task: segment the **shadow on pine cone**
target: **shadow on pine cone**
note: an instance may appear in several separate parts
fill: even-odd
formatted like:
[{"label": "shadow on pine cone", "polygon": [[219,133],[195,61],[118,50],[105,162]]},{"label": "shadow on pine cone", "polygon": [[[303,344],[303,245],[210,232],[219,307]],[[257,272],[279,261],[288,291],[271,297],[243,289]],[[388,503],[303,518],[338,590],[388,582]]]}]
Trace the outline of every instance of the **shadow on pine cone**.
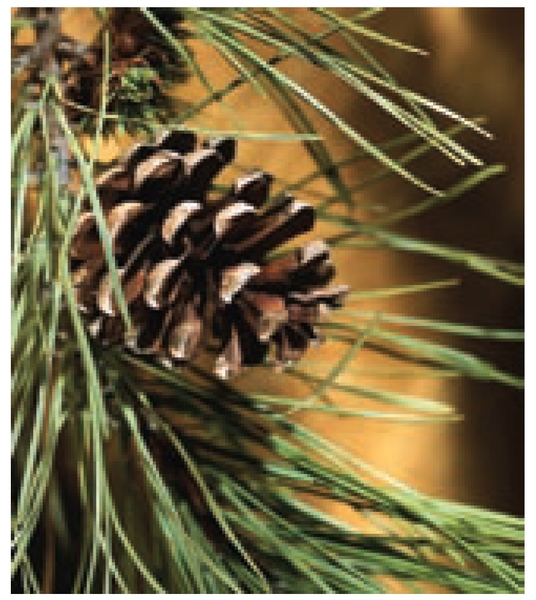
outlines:
[{"label": "shadow on pine cone", "polygon": [[257,365],[266,361],[272,346],[275,350],[275,365],[285,366],[299,359],[310,344],[321,342],[314,325],[328,309],[340,307],[348,286],[326,287],[335,274],[326,244],[319,241],[308,242],[301,248],[276,259],[268,258],[270,252],[293,237],[311,230],[314,224],[314,208],[285,194],[268,203],[271,175],[257,171],[237,179],[229,192],[216,200],[208,200],[208,193],[213,179],[235,156],[235,141],[231,139],[208,140],[198,148],[196,135],[186,132],[172,132],[163,135],[156,144],[139,144],[119,164],[102,174],[97,187],[133,328],[127,333],[117,307],[94,215],[90,210],[81,213],[70,248],[71,269],[79,306],[87,313],[90,333],[104,344],[123,344],[135,353],[152,355],[165,365],[176,366],[191,360],[204,345],[216,342],[219,354],[214,369],[217,375],[226,378],[239,372],[242,366]]}]

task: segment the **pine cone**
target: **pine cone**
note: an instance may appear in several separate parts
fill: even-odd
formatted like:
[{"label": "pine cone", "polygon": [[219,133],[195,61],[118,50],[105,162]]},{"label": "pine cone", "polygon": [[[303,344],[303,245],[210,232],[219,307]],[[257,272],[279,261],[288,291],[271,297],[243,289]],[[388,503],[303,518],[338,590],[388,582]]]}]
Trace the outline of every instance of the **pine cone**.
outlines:
[{"label": "pine cone", "polygon": [[268,205],[267,200],[272,177],[263,171],[256,171],[237,179],[229,192],[216,200],[209,200],[208,194],[213,178],[235,158],[235,141],[227,138],[207,141],[199,148],[194,133],[173,132],[162,135],[156,144],[139,144],[125,158],[101,176],[97,187],[133,326],[127,333],[114,298],[94,215],[90,210],[81,213],[70,247],[72,275],[80,308],[87,313],[90,333],[105,344],[121,343],[136,353],[148,353],[171,367],[191,360],[205,343],[216,341],[220,353],[214,371],[223,378],[238,373],[242,366],[260,364],[266,360],[271,345],[275,348],[276,364],[285,366],[298,360],[310,344],[321,341],[313,325],[328,309],[340,307],[347,286],[326,287],[335,274],[327,246],[321,241],[310,242],[280,258],[270,259],[267,255],[281,244],[313,228],[314,208],[285,193]]}]

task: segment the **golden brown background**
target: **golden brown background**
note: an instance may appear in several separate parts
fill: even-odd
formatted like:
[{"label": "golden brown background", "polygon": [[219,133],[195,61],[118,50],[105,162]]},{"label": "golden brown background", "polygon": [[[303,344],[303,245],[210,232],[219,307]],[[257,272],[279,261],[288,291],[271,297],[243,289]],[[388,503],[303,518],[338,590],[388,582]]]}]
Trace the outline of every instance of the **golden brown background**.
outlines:
[{"label": "golden brown background", "polygon": [[[523,136],[524,10],[513,8],[390,8],[369,22],[376,29],[431,52],[426,58],[375,45],[368,46],[401,83],[467,116],[486,115],[495,140],[490,141],[468,134],[462,140],[487,162],[504,162],[509,166],[506,174],[487,182],[463,197],[405,225],[403,232],[428,239],[518,261],[523,260]],[[411,395],[436,397],[455,405],[466,417],[462,423],[412,425],[353,419],[328,419],[322,415],[305,414],[299,418],[386,471],[424,492],[519,514],[523,513],[523,393],[491,384],[453,380],[407,380],[395,388]],[[348,281],[355,291],[453,277],[461,278],[461,286],[357,307],[387,309],[393,312],[482,325],[523,328],[523,292],[456,266],[415,255],[374,250],[335,253],[341,281]],[[371,105],[331,77],[290,60],[283,67],[349,123],[377,142],[391,138],[398,130]],[[226,106],[214,106],[196,121],[197,125],[265,131],[291,130],[279,111],[244,87],[229,97]],[[237,163],[257,165],[291,182],[315,169],[305,152],[296,143],[240,141]],[[521,346],[435,336],[430,339],[456,344],[496,362],[502,369],[522,373],[524,352]],[[416,172],[428,182],[446,187],[467,173],[434,154],[414,166]],[[397,179],[373,188],[358,201],[387,200],[391,206],[400,206],[423,197],[417,190]],[[233,74],[208,48],[192,42],[192,47],[216,86],[225,84]],[[310,112],[336,157],[342,157],[352,148],[348,141]],[[91,34],[87,19],[79,17],[81,9],[68,9],[65,24],[87,39]],[[177,97],[194,101],[204,92],[194,81],[177,89]],[[355,183],[368,172],[362,167],[347,172],[349,183]],[[353,375],[362,385],[394,386],[390,381],[372,381]],[[287,393],[289,380],[279,379],[269,385]],[[110,144],[104,154],[113,155],[115,147]],[[266,372],[255,375],[256,380],[266,377]],[[318,351],[334,354],[337,348]],[[320,183],[315,189],[329,191]]]},{"label": "golden brown background", "polygon": [[[519,261],[523,261],[524,161],[524,10],[509,8],[430,8],[388,10],[376,20],[377,27],[429,50],[430,58],[409,60],[400,55],[392,68],[409,87],[421,91],[465,115],[486,115],[496,140],[489,142],[473,137],[466,139],[487,162],[504,162],[509,168],[505,175],[489,181],[461,199],[414,221],[411,231],[424,237]],[[490,384],[448,382],[441,391],[465,416],[465,422],[435,428],[427,426],[422,435],[403,432],[398,454],[402,476],[414,477],[419,488],[465,501],[521,514],[523,510],[523,393]],[[428,306],[406,305],[407,310],[462,322],[523,328],[523,294],[521,290],[499,284],[483,276],[462,272],[462,286],[454,291],[438,292]],[[480,353],[506,370],[522,373],[524,349],[518,345],[485,344],[465,340],[462,347]],[[415,260],[405,254],[398,259],[417,279],[453,275],[455,267],[426,260]],[[408,457],[404,451],[409,446],[416,454]],[[397,462],[397,452],[393,450],[389,459]],[[435,182],[443,180],[439,172],[433,176]]]}]

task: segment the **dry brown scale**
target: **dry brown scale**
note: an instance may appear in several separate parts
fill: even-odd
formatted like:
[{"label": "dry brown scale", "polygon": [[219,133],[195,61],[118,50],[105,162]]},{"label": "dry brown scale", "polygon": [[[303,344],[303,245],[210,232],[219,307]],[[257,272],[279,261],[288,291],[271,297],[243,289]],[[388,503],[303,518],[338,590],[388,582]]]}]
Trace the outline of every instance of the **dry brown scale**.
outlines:
[{"label": "dry brown scale", "polygon": [[80,308],[87,314],[91,335],[106,344],[123,344],[135,353],[152,355],[165,365],[174,366],[190,361],[209,339],[220,347],[214,370],[222,379],[238,373],[241,367],[265,363],[272,345],[277,366],[286,366],[298,360],[309,346],[321,341],[314,325],[329,309],[340,307],[348,288],[342,285],[328,286],[335,274],[326,243],[315,240],[278,258],[271,259],[267,256],[280,245],[314,228],[314,208],[286,193],[267,204],[272,177],[263,171],[256,171],[235,180],[231,190],[215,201],[207,198],[213,179],[235,157],[234,139],[207,140],[200,147],[194,133],[175,131],[162,135],[156,144],[138,144],[115,166],[102,174],[97,187],[133,326],[127,333],[116,304],[94,215],[89,209],[81,213],[70,248],[71,269]]}]

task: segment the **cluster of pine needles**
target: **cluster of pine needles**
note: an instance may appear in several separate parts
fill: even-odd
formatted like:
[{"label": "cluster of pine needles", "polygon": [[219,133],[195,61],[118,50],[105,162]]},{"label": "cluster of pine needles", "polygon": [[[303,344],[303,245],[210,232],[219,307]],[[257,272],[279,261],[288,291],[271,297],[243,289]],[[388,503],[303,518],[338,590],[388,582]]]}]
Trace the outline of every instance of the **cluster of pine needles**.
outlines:
[{"label": "cluster of pine needles", "polygon": [[[346,308],[322,325],[325,338],[345,346],[339,358],[323,366],[303,360],[289,374],[311,388],[308,397],[284,397],[263,391],[241,392],[194,365],[184,371],[171,370],[118,348],[103,348],[90,338],[76,304],[67,258],[70,241],[83,200],[90,200],[104,246],[110,251],[95,182],[100,166],[96,158],[108,122],[129,130],[139,123],[139,139],[164,127],[196,130],[192,121],[245,85],[277,105],[291,123],[295,133],[265,133],[238,129],[231,134],[262,143],[267,139],[305,145],[316,166],[313,173],[296,181],[275,180],[275,187],[298,192],[318,180],[327,181],[333,193],[317,198],[317,217],[334,231],[327,241],[333,249],[378,247],[435,257],[516,286],[524,284],[521,265],[397,233],[395,225],[456,198],[504,169],[501,165],[484,165],[456,139],[467,128],[487,136],[480,121],[463,118],[399,84],[371,54],[378,43],[406,53],[418,50],[381,34],[372,27],[377,9],[355,9],[352,16],[323,8],[299,9],[313,13],[321,27],[311,33],[293,10],[180,8],[190,38],[213,47],[236,70],[236,77],[221,89],[213,86],[209,72],[183,38],[175,37],[150,8],[140,8],[143,17],[205,87],[205,96],[165,122],[107,113],[111,38],[104,8],[97,11],[104,50],[100,108],[92,114],[92,152],[88,153],[80,128],[69,118],[58,69],[45,71],[38,93],[15,73],[11,154],[12,176],[12,575],[14,589],[22,592],[358,593],[390,591],[515,592],[523,591],[524,532],[522,519],[426,496],[390,478],[297,421],[293,413],[305,410],[362,418],[435,421],[454,419],[453,410],[433,399],[415,398],[384,389],[341,383],[339,379],[366,345],[395,349],[409,373],[408,362],[436,377],[456,376],[521,387],[523,381],[472,354],[391,329],[392,324],[506,342],[521,342],[523,333],[388,314],[378,315],[356,308],[356,301],[429,291],[453,283],[446,280],[351,293]],[[370,141],[280,68],[290,59],[309,64],[341,80],[408,129],[404,134],[381,145]],[[391,176],[405,178],[423,191],[421,201],[365,223],[354,216],[355,195]],[[411,164],[434,149],[458,164],[472,165],[469,176],[440,192],[411,172]],[[338,161],[303,109],[304,102],[354,142],[355,152]],[[356,186],[346,184],[343,169],[373,158],[377,167]],[[359,515],[361,526],[340,522],[320,507],[328,503],[345,505]],[[330,390],[348,394],[354,407],[326,402]],[[32,26],[31,19],[14,17],[13,31]],[[378,410],[360,408],[361,398],[376,401]],[[452,121],[445,129],[435,124],[435,114]],[[332,41],[342,39],[352,52],[343,52]],[[115,293],[121,306],[122,292],[115,273]]]}]

